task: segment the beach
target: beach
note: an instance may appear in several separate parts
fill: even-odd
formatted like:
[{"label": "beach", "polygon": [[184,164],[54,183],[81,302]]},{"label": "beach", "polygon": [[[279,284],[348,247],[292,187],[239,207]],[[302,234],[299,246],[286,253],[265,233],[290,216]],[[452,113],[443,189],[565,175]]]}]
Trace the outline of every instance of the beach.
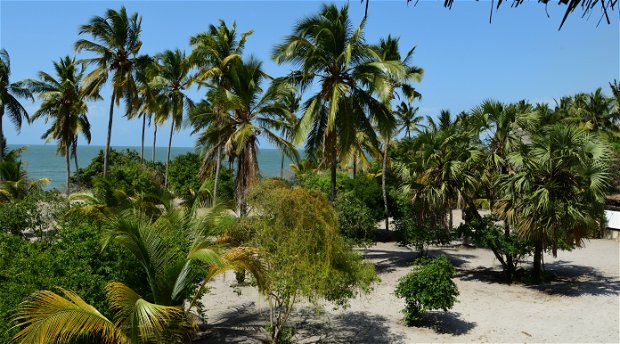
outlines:
[{"label": "beach", "polygon": [[[380,279],[371,293],[351,300],[349,308],[335,310],[328,304],[319,311],[307,304],[300,303],[296,308],[291,324],[296,330],[295,342],[306,343],[403,343],[426,342],[517,342],[580,343],[584,342],[609,343],[620,343],[620,243],[612,240],[597,239],[586,241],[584,248],[558,252],[558,258],[544,255],[545,269],[555,278],[552,282],[539,285],[528,285],[520,283],[506,284],[499,279],[501,268],[490,250],[461,246],[431,247],[428,252],[432,256],[446,254],[457,268],[456,282],[460,293],[457,304],[448,312],[436,311],[430,312],[419,327],[406,327],[401,311],[405,302],[394,295],[394,289],[399,279],[410,271],[410,262],[417,257],[417,252],[393,242],[381,243],[359,251],[375,265]],[[203,298],[208,322],[208,329],[200,343],[258,343],[265,338],[262,330],[268,321],[268,306],[253,287],[230,287],[236,283],[233,272],[210,282],[211,291]],[[527,261],[521,266],[528,269],[532,266]]]}]

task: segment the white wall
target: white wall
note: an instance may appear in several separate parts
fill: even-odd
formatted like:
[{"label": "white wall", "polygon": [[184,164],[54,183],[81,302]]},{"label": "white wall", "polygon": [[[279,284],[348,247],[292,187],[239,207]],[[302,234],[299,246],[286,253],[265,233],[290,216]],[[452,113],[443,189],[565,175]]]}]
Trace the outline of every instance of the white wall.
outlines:
[{"label": "white wall", "polygon": [[605,210],[605,213],[608,223],[607,227],[611,229],[615,229],[620,230],[620,211]]}]

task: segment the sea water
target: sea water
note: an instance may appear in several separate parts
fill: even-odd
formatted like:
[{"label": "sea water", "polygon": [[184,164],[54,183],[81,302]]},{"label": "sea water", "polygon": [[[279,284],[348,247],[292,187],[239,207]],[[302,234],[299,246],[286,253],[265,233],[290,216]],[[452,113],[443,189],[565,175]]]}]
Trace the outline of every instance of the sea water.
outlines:
[{"label": "sea water", "polygon": [[[21,159],[28,174],[29,179],[50,178],[50,184],[45,188],[49,189],[56,188],[61,190],[65,188],[66,176],[66,167],[65,158],[57,153],[57,147],[55,144],[41,145],[13,145],[9,144],[7,148],[11,150],[19,147],[26,146],[27,150],[22,154]],[[260,174],[267,177],[280,175],[281,157],[281,151],[276,149],[259,149],[258,154],[258,159]],[[85,145],[83,146],[78,146],[78,163],[80,168],[86,167],[91,161],[95,157],[106,147],[100,146]],[[179,155],[196,151],[191,147],[171,147],[171,159]],[[167,147],[155,147],[155,156],[157,161],[164,162],[166,158],[167,151]],[[285,157],[284,166],[284,173],[285,177],[289,177],[291,173],[289,166],[291,160]],[[123,150],[128,149],[137,151],[139,153],[141,147],[119,146],[111,147],[116,150]],[[152,155],[152,147],[145,147],[144,152],[144,158],[150,161]],[[73,173],[75,168],[74,161],[75,160],[71,159],[71,173]]]}]

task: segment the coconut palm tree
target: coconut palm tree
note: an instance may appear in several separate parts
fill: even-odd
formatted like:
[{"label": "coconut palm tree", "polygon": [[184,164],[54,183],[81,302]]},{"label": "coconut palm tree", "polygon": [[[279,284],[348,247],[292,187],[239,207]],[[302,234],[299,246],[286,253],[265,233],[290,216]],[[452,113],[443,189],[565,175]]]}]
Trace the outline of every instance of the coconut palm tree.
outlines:
[{"label": "coconut palm tree", "polygon": [[158,112],[158,105],[156,100],[157,96],[156,91],[151,85],[157,72],[157,68],[154,64],[154,59],[146,54],[137,59],[137,63],[134,69],[136,85],[138,93],[138,106],[134,108],[134,112],[127,114],[128,119],[142,118],[141,141],[140,157],[144,162],[144,154],[145,136],[147,118],[151,124],[154,114]]},{"label": "coconut palm tree", "polygon": [[612,183],[614,163],[612,152],[607,143],[595,133],[590,133],[584,128],[562,124],[555,124],[541,129],[533,135],[531,144],[523,144],[519,150],[508,155],[509,162],[515,168],[515,172],[504,176],[501,181],[502,198],[498,202],[497,208],[501,218],[514,226],[521,237],[535,242],[533,274],[535,278],[540,278],[542,273],[542,252],[549,247],[555,257],[560,239],[568,245],[580,246],[583,239],[598,229],[604,220],[604,212],[605,197]]},{"label": "coconut palm tree", "polygon": [[378,140],[374,137],[370,137],[366,132],[361,131],[356,134],[356,139],[351,148],[347,153],[341,157],[343,167],[351,166],[353,177],[356,177],[358,171],[367,171],[371,165],[371,159],[378,161],[382,159],[382,153],[378,144]]},{"label": "coconut palm tree", "polygon": [[[192,52],[189,58],[193,65],[199,69],[192,80],[198,83],[199,87],[206,84],[213,88],[221,88],[226,90],[230,88],[230,74],[233,63],[241,60],[244,47],[248,37],[252,34],[252,31],[244,32],[237,38],[236,22],[229,28],[224,20],[220,20],[219,26],[210,25],[208,31],[189,38],[192,45]],[[193,133],[197,133],[203,130],[208,130],[207,126],[222,127],[230,117],[224,113],[221,106],[204,101],[196,113],[203,114],[211,113],[215,116],[209,116],[199,119],[204,116],[192,116]],[[213,204],[217,202],[217,195],[222,156],[222,147],[218,147],[212,154],[207,154],[208,148],[204,146],[205,142],[197,142],[206,149],[201,173],[204,175],[211,160],[215,157],[215,166],[214,185],[212,194]]]},{"label": "coconut palm tree", "polygon": [[96,55],[96,57],[82,60],[89,64],[95,64],[96,68],[86,76],[85,83],[89,89],[98,92],[107,81],[111,78],[112,93],[110,100],[110,104],[106,145],[104,157],[104,178],[107,174],[109,153],[111,141],[114,105],[119,105],[122,98],[125,102],[127,114],[131,114],[137,105],[137,90],[134,75],[138,54],[142,44],[140,39],[141,25],[141,17],[136,13],[129,16],[124,6],[118,11],[108,9],[103,17],[95,16],[88,23],[80,27],[80,35],[87,34],[92,36],[92,40],[80,39],[75,43],[75,50],[79,52],[84,50]]},{"label": "coconut palm tree", "polygon": [[70,194],[70,149],[76,142],[76,136],[81,133],[90,143],[90,124],[87,117],[88,109],[86,101],[91,99],[95,100],[99,98],[98,94],[81,86],[85,72],[83,64],[76,63],[76,59],[67,56],[54,63],[56,77],[44,72],[39,72],[39,80],[29,80],[28,85],[32,92],[38,95],[41,102],[40,108],[33,114],[32,121],[43,117],[46,122],[52,121],[51,126],[41,137],[48,140],[55,139],[58,143],[58,152],[66,159],[66,194]]},{"label": "coconut palm tree", "polygon": [[177,50],[167,50],[156,56],[157,64],[157,74],[152,81],[152,87],[156,89],[158,93],[157,102],[160,109],[160,113],[167,116],[171,126],[167,154],[165,178],[165,184],[167,187],[168,179],[168,171],[173,133],[175,129],[179,130],[183,123],[183,114],[190,111],[194,106],[192,100],[185,93],[190,85],[190,76],[191,64],[183,51]]},{"label": "coconut palm tree", "polygon": [[283,129],[283,117],[292,115],[286,106],[285,98],[296,91],[287,83],[273,83],[264,93],[262,86],[267,75],[262,71],[262,64],[255,59],[251,58],[242,62],[235,62],[230,71],[229,89],[219,88],[214,88],[209,91],[208,96],[210,106],[205,106],[206,113],[194,113],[194,122],[211,123],[205,131],[201,133],[198,140],[210,147],[206,158],[213,155],[220,148],[224,148],[228,155],[233,156],[237,160],[236,189],[236,198],[238,211],[242,214],[246,214],[245,194],[258,178],[258,165],[257,158],[258,136],[261,135],[281,149],[289,156],[297,156],[297,152],[293,144],[276,134]]},{"label": "coconut palm tree", "polygon": [[318,82],[318,92],[310,96],[302,106],[304,112],[295,135],[296,142],[300,142],[306,137],[306,151],[309,156],[321,156],[324,164],[330,165],[331,175],[330,201],[334,201],[336,194],[336,172],[339,158],[349,150],[354,142],[358,131],[365,131],[371,136],[375,135],[372,127],[373,123],[381,128],[392,127],[395,121],[393,115],[380,100],[373,97],[373,93],[368,86],[374,75],[385,75],[398,78],[405,74],[405,70],[400,62],[388,61],[381,61],[378,55],[365,43],[363,33],[365,20],[354,30],[349,19],[347,4],[340,9],[333,5],[324,5],[319,13],[303,19],[296,24],[291,35],[287,36],[282,43],[276,46],[273,53],[273,59],[278,63],[291,63],[299,67],[288,75],[287,81],[304,89],[314,82]]},{"label": "coconut palm tree", "polygon": [[6,148],[6,140],[3,131],[3,118],[5,111],[19,132],[24,118],[29,121],[28,113],[18,100],[18,98],[25,98],[34,101],[33,97],[30,91],[23,84],[23,82],[10,82],[11,68],[10,61],[10,57],[8,53],[5,49],[0,49],[0,158],[4,157]]},{"label": "coconut palm tree", "polygon": [[[401,59],[399,43],[399,38],[394,38],[390,35],[385,39],[381,39],[377,46],[372,47],[378,55],[380,60],[389,63],[394,63],[401,64],[406,73],[397,76],[387,75],[373,75],[372,86],[373,90],[378,94],[388,109],[392,109],[391,104],[392,100],[397,96],[399,90],[409,102],[417,98],[421,98],[421,94],[417,92],[411,84],[413,82],[420,82],[423,74],[423,69],[409,64],[416,47],[411,48],[405,57]],[[385,229],[389,231],[389,210],[386,184],[389,158],[388,155],[391,139],[399,133],[395,130],[399,129],[396,121],[392,127],[385,126],[384,129],[380,132],[384,139],[383,146],[382,169],[382,190],[384,205]]]},{"label": "coconut palm tree", "polygon": [[405,136],[407,139],[411,139],[411,131],[417,131],[423,119],[423,116],[416,116],[416,114],[419,109],[418,107],[412,107],[410,103],[403,102],[396,106],[396,113],[398,121],[401,125],[397,132],[405,132]]}]

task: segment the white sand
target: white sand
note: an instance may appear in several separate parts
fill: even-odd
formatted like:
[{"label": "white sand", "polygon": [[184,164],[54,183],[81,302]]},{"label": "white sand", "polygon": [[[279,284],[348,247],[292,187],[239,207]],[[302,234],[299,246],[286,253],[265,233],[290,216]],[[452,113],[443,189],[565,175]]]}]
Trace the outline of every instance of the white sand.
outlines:
[{"label": "white sand", "polygon": [[[593,240],[586,242],[586,247],[569,252],[560,251],[557,258],[545,256],[546,270],[557,276],[556,282],[539,286],[498,283],[497,274],[500,268],[489,250],[459,247],[431,248],[430,255],[447,254],[457,267],[458,275],[456,282],[460,292],[459,301],[450,312],[430,312],[422,327],[407,327],[402,320],[403,300],[396,298],[393,292],[399,278],[409,271],[409,264],[417,253],[393,243],[380,243],[363,251],[365,256],[376,264],[381,282],[376,284],[372,293],[354,299],[347,310],[334,310],[328,304],[319,315],[307,305],[299,305],[290,324],[298,330],[294,341],[305,343],[386,343],[449,342],[620,342],[620,242],[608,240]],[[209,325],[208,334],[200,342],[211,343],[256,343],[265,338],[262,330],[268,318],[268,309],[253,287],[241,287],[239,297],[230,286],[235,283],[234,274],[229,274],[211,283],[212,291],[203,300],[206,306]],[[528,262],[524,267],[531,268]]]}]

